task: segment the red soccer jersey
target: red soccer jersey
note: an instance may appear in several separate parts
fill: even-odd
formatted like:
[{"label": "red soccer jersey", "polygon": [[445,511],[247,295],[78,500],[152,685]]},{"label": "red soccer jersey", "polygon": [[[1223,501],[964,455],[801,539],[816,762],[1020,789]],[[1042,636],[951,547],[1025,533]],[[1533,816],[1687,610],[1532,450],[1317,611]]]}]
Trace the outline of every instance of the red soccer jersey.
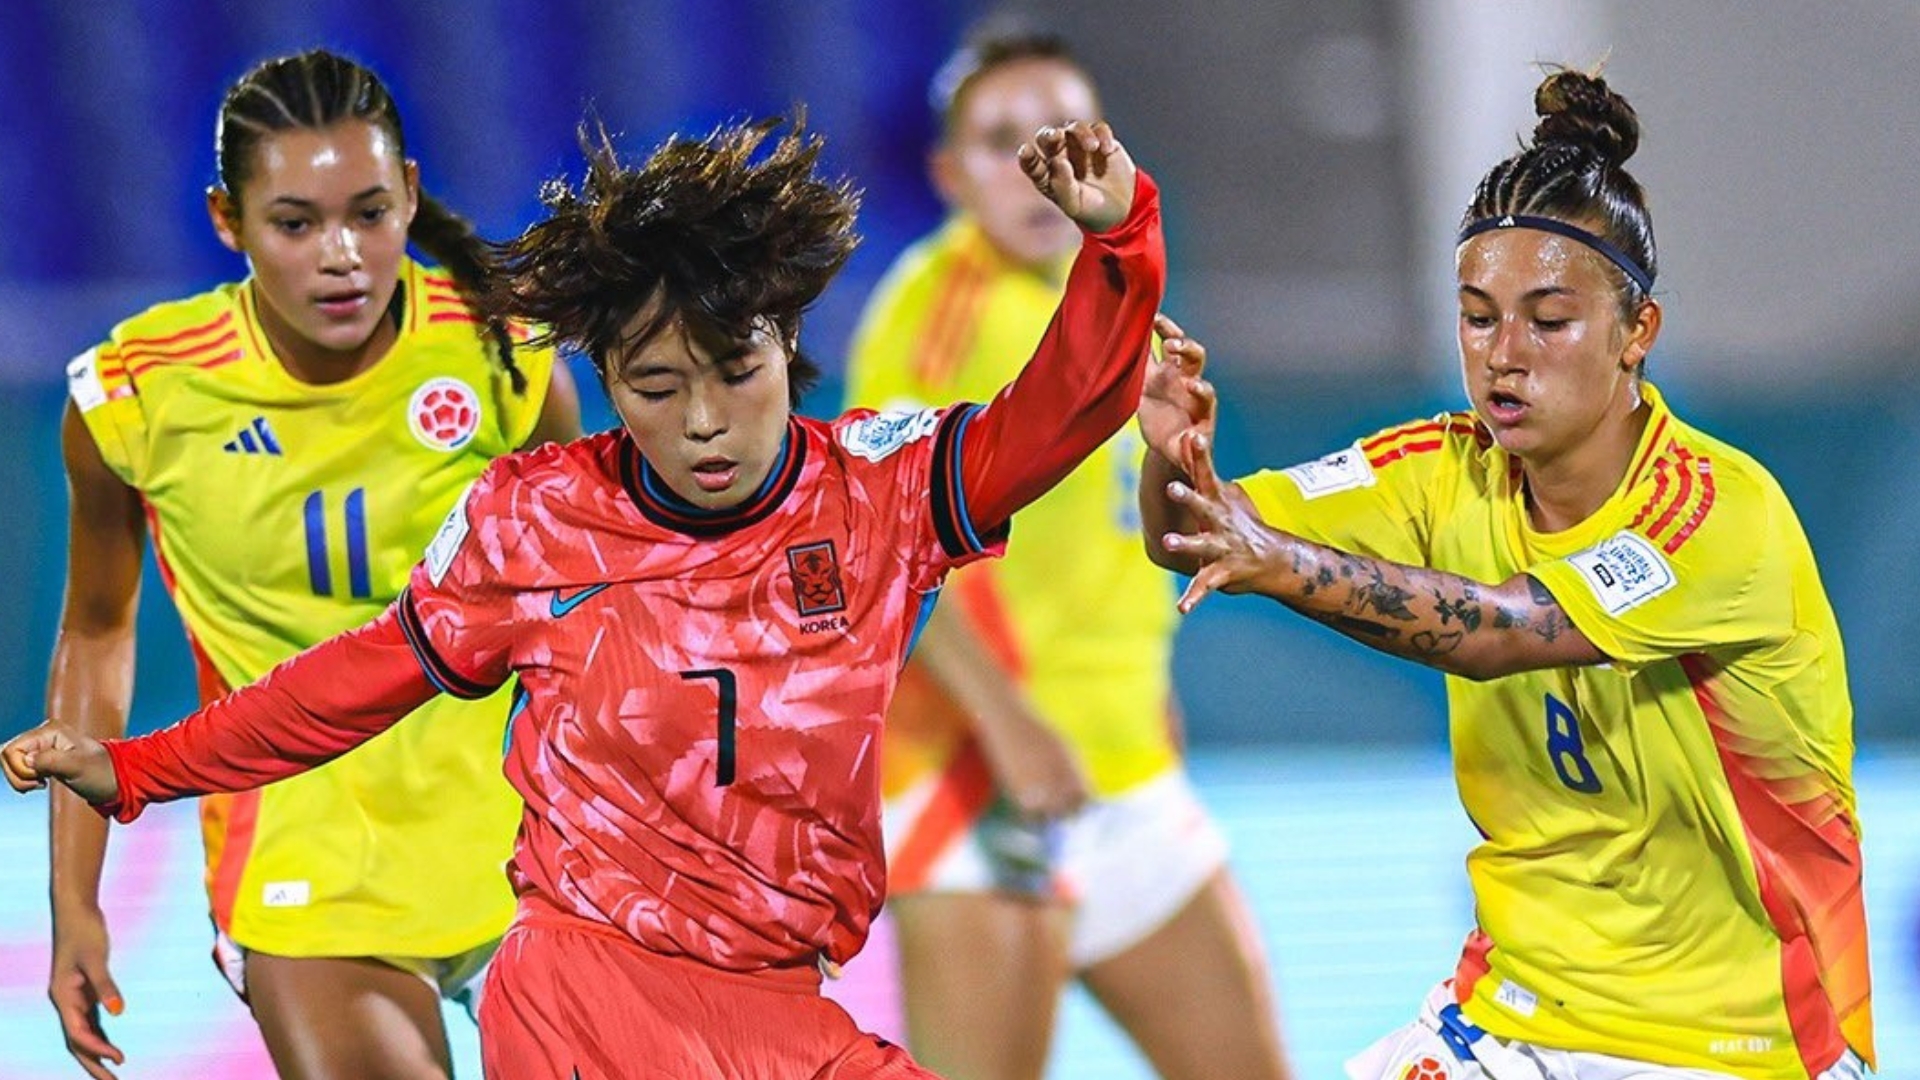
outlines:
[{"label": "red soccer jersey", "polygon": [[511,728],[505,771],[527,802],[511,871],[516,889],[590,921],[615,925],[649,949],[739,970],[789,963],[820,951],[839,961],[855,953],[884,894],[884,866],[877,814],[879,727],[917,623],[948,568],[987,550],[942,488],[955,468],[956,433],[973,408],[885,417],[856,412],[831,424],[795,419],[782,458],[757,496],[726,514],[702,513],[679,501],[657,480],[623,432],[520,456],[488,472],[468,497],[465,516],[416,570],[400,615],[423,665],[445,690],[468,697],[489,692],[517,672],[521,691]]},{"label": "red soccer jersey", "polygon": [[619,929],[645,948],[743,972],[848,957],[859,949],[885,888],[877,777],[879,725],[923,609],[950,567],[997,547],[1009,516],[1055,484],[1133,415],[1166,271],[1157,190],[1143,172],[1126,222],[1084,242],[1057,315],[1025,370],[989,404],[907,413],[852,412],[831,423],[796,418],[764,488],[740,507],[714,514],[674,499],[621,432],[497,460],[456,507],[401,599],[375,622],[317,646],[171,728],[132,740],[108,740],[120,792],[102,811],[130,821],[151,801],[254,787],[325,761],[376,735],[437,691],[478,696],[519,675],[522,707],[511,721],[507,776],[528,802],[511,870],[524,902]]}]

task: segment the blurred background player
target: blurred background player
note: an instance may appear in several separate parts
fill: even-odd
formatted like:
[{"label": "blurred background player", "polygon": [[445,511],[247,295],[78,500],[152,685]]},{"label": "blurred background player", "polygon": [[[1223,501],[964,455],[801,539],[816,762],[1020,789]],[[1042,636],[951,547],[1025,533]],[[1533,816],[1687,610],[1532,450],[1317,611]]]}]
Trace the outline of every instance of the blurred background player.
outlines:
[{"label": "blurred background player", "polygon": [[[485,251],[467,223],[421,192],[393,99],[376,75],[354,61],[319,49],[259,64],[227,90],[220,112],[209,214],[222,243],[248,259],[249,278],[134,315],[70,364],[63,446],[71,493],[71,538],[65,603],[52,663],[47,710],[99,738],[125,734],[135,666],[134,615],[147,533],[193,647],[204,701],[255,680],[280,661],[385,609],[454,500],[491,459],[529,442],[578,435],[576,394],[550,350],[515,345],[524,330],[480,319],[467,299]],[[353,759],[259,790],[201,802],[216,961],[253,1012],[280,1075],[303,1078],[443,1078],[451,1069],[438,999],[470,993],[513,908],[502,865],[510,849],[516,802],[497,765],[507,699],[433,702],[423,718]],[[71,1054],[95,1078],[124,1058],[103,1032],[98,1011],[122,1012],[99,901],[105,823],[66,792],[52,799],[53,999]],[[441,267],[423,266],[405,254],[409,239]]]},{"label": "blurred background player", "polygon": [[105,811],[130,821],[151,801],[289,776],[366,741],[439,692],[475,697],[520,678],[505,770],[527,804],[511,867],[520,911],[490,968],[480,1022],[487,1075],[608,1080],[648,1074],[766,1079],[929,1076],[900,1049],[865,1033],[819,989],[820,967],[857,953],[885,893],[877,744],[888,701],[920,620],[951,566],[1001,550],[1008,520],[1125,424],[1137,405],[1166,270],[1157,191],[1102,122],[1041,129],[1016,155],[1028,179],[1086,231],[1054,321],[1015,380],[988,404],[807,421],[792,410],[817,370],[797,351],[800,319],[854,249],[855,193],[814,174],[822,143],[796,127],[758,155],[774,124],[722,128],[703,142],[672,139],[636,169],[600,141],[581,187],[548,186],[548,215],[507,247],[495,300],[591,357],[623,426],[592,438],[499,461],[460,499],[400,598],[374,622],[325,642],[175,727],[108,746],[51,723],[5,748],[9,779],[23,790],[45,776],[68,780]]},{"label": "blurred background player", "polygon": [[[1060,993],[1077,977],[1166,1078],[1287,1076],[1270,980],[1255,929],[1226,862],[1226,847],[1183,772],[1170,670],[1175,618],[1170,577],[1143,558],[1135,493],[1143,446],[1130,426],[1109,440],[1059,485],[1021,511],[1006,558],[955,572],[917,645],[888,719],[883,752],[890,887],[909,1044],[923,1064],[958,1080],[1037,1079],[1045,1068]],[[1037,127],[1102,112],[1090,77],[1060,38],[1004,23],[985,23],[939,72],[931,92],[943,132],[929,162],[933,184],[952,213],[945,226],[904,253],[875,292],[856,331],[847,379],[850,405],[889,408],[988,398],[1014,375],[1052,320],[1079,237],[1073,222],[1027,182],[1012,152]]]},{"label": "blurred background player", "polygon": [[1681,420],[1644,374],[1662,323],[1653,228],[1642,187],[1623,167],[1640,143],[1636,112],[1598,76],[1557,70],[1536,88],[1533,141],[1484,176],[1462,221],[1457,250],[1459,352],[1471,410],[1395,426],[1319,460],[1223,485],[1212,468],[1213,398],[1197,347],[1172,342],[1140,412],[1151,447],[1140,498],[1161,565],[1197,575],[1180,604],[1186,611],[1211,591],[1261,593],[1375,648],[1446,671],[1459,798],[1484,839],[1467,858],[1476,921],[1452,978],[1431,991],[1417,1019],[1348,1062],[1353,1080],[1421,1078],[1854,1080],[1874,1057],[1859,828],[1852,784],[1852,715],[1840,636],[1798,517],[1776,480],[1750,456]]}]

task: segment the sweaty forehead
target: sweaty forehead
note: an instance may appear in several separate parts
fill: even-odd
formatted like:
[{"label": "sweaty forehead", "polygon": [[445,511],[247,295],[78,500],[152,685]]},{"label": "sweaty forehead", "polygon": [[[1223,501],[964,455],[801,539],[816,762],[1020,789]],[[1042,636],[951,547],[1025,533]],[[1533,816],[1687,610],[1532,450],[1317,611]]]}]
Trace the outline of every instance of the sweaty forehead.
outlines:
[{"label": "sweaty forehead", "polygon": [[1597,253],[1574,240],[1556,234],[1528,228],[1504,228],[1481,233],[1461,244],[1455,253],[1458,284],[1494,295],[1521,294],[1545,288],[1583,290],[1605,288],[1608,283],[1606,261]]},{"label": "sweaty forehead", "polygon": [[338,184],[357,192],[375,184],[394,182],[400,171],[399,158],[389,132],[378,125],[362,121],[344,121],[321,129],[297,128],[271,133],[260,140],[255,151],[255,170],[248,184],[270,199],[283,194],[300,194],[309,189]]}]

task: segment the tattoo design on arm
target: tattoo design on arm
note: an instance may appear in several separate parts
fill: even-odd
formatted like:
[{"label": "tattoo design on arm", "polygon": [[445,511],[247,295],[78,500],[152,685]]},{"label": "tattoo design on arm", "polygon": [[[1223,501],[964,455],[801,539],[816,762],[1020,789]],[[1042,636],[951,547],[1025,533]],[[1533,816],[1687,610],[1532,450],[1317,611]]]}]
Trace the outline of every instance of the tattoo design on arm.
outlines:
[{"label": "tattoo design on arm", "polygon": [[1524,633],[1550,644],[1570,631],[1572,623],[1548,589],[1529,576],[1526,598],[1517,600],[1490,593],[1490,587],[1455,574],[1347,553],[1287,536],[1292,574],[1276,596],[1290,607],[1346,635],[1382,651],[1456,673],[1467,673],[1468,661],[1455,659],[1462,647],[1500,634]]}]

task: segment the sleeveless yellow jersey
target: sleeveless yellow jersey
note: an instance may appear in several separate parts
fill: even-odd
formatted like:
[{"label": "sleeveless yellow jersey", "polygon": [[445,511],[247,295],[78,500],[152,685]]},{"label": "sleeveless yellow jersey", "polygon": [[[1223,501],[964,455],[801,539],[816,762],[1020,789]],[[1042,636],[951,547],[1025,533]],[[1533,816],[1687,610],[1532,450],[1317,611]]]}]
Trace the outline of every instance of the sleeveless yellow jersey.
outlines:
[{"label": "sleeveless yellow jersey", "polygon": [[[109,467],[140,492],[165,581],[191,641],[205,699],[246,684],[304,648],[371,619],[393,600],[456,498],[490,460],[519,446],[535,425],[553,366],[551,351],[520,348],[514,354],[530,388],[517,396],[448,275],[404,262],[398,339],[386,357],[348,381],[318,387],[294,380],[275,358],[258,321],[252,290],[243,283],[157,306],[117,326],[106,341],[69,364],[69,391]],[[287,956],[453,956],[502,934],[514,904],[503,871],[518,818],[518,800],[500,774],[507,696],[479,702],[438,699],[364,748],[304,775],[247,794],[202,799],[208,887],[215,923],[243,947]]]},{"label": "sleeveless yellow jersey", "polygon": [[[1169,725],[1171,645],[1176,612],[1171,578],[1144,558],[1135,490],[1144,447],[1131,425],[1115,436],[1054,489],[1018,513],[1015,535],[1003,559],[961,568],[948,578],[943,602],[958,605],[1038,711],[1076,749],[1096,795],[1116,794],[1164,772],[1178,760]],[[856,331],[847,379],[849,405],[881,408],[989,400],[1021,370],[1039,342],[1059,302],[1071,256],[1044,277],[1011,265],[995,253],[975,224],[959,217],[903,254],[876,291]],[[970,729],[965,717],[911,666],[889,717],[884,786],[893,794],[946,763]]]},{"label": "sleeveless yellow jersey", "polygon": [[1684,424],[1647,385],[1652,415],[1624,482],[1603,507],[1577,527],[1547,535],[1530,528],[1517,464],[1468,413],[1395,427],[1317,461],[1241,481],[1260,512],[1275,526],[1345,550],[1448,571],[1493,584],[1524,571],[1546,587],[1613,664],[1532,672],[1481,682],[1448,677],[1451,738],[1460,798],[1485,840],[1468,857],[1478,923],[1456,972],[1456,994],[1472,1020],[1499,1037],[1769,1080],[1815,1076],[1849,1048],[1873,1060],[1861,856],[1851,775],[1851,713],[1840,636],[1799,521],[1776,481],[1749,456]]}]

